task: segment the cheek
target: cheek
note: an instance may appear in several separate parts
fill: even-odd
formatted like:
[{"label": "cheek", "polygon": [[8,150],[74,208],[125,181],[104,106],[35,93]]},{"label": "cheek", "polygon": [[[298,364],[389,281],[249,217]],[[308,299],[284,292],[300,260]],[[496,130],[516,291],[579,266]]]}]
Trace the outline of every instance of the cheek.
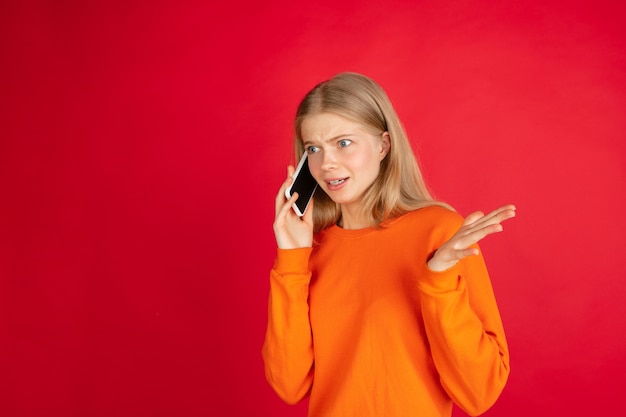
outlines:
[{"label": "cheek", "polygon": [[367,152],[369,153],[363,153],[353,160],[354,164],[353,166],[361,172],[366,173],[367,177],[375,178],[378,174],[380,169],[380,164],[375,154]]},{"label": "cheek", "polygon": [[309,155],[308,160],[308,162],[309,170],[314,178],[319,182],[320,175],[321,171],[320,163],[318,162],[316,157],[314,156]]}]

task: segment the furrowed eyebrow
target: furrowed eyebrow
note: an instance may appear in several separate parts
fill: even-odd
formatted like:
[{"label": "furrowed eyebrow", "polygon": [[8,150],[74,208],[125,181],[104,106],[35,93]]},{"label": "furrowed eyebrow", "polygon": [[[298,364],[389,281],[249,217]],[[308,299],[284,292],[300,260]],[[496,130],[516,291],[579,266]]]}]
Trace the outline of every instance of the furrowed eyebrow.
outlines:
[{"label": "furrowed eyebrow", "polygon": [[[350,138],[354,136],[352,133],[347,133],[343,134],[340,134],[327,139],[323,142],[329,143],[340,139],[346,138]],[[320,143],[320,141],[312,140],[304,140],[302,145],[306,146],[311,144]]]}]

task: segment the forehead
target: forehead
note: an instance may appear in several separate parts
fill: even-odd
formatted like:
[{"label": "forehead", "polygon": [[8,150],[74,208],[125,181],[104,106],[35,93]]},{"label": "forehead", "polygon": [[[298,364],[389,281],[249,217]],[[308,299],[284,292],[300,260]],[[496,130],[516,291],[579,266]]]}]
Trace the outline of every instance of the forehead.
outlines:
[{"label": "forehead", "polygon": [[325,112],[308,116],[302,120],[301,131],[302,140],[322,140],[332,138],[339,135],[351,134],[365,132],[365,127],[361,124],[353,120],[335,113],[329,113]]}]

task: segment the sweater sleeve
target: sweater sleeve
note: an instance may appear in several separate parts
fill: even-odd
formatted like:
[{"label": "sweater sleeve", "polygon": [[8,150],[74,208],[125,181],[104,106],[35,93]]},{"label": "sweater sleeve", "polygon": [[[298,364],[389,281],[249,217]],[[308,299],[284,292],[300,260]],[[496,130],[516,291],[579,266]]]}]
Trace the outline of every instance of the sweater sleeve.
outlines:
[{"label": "sweater sleeve", "polygon": [[279,396],[288,403],[295,404],[308,395],[313,379],[313,344],[309,313],[308,297],[311,274],[308,263],[312,248],[284,250],[279,249],[275,263],[270,275],[270,289],[268,313],[268,324],[262,354],[264,360],[266,379]]},{"label": "sweater sleeve", "polygon": [[505,386],[509,373],[509,353],[500,316],[491,284],[482,255],[464,258],[454,267],[446,271],[438,272],[431,271],[425,264],[419,286],[422,313],[434,363],[439,374],[442,385],[453,401],[467,413],[474,416],[482,413],[492,406]]}]

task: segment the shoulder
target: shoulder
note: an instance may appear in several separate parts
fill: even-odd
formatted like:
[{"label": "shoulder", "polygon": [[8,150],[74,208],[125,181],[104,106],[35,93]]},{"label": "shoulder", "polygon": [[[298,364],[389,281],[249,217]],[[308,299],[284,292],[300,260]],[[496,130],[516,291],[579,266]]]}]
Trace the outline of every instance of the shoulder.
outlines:
[{"label": "shoulder", "polygon": [[435,244],[442,243],[449,239],[461,226],[464,220],[462,216],[456,212],[448,208],[437,205],[433,205],[411,211],[398,218],[391,222],[390,227],[394,227],[402,230],[402,233],[409,235],[418,235],[430,241]]},{"label": "shoulder", "polygon": [[455,211],[445,207],[437,205],[429,206],[411,211],[400,217],[398,220],[405,220],[411,222],[416,222],[422,225],[426,225],[442,227],[450,227],[456,230],[463,222],[463,217]]}]

